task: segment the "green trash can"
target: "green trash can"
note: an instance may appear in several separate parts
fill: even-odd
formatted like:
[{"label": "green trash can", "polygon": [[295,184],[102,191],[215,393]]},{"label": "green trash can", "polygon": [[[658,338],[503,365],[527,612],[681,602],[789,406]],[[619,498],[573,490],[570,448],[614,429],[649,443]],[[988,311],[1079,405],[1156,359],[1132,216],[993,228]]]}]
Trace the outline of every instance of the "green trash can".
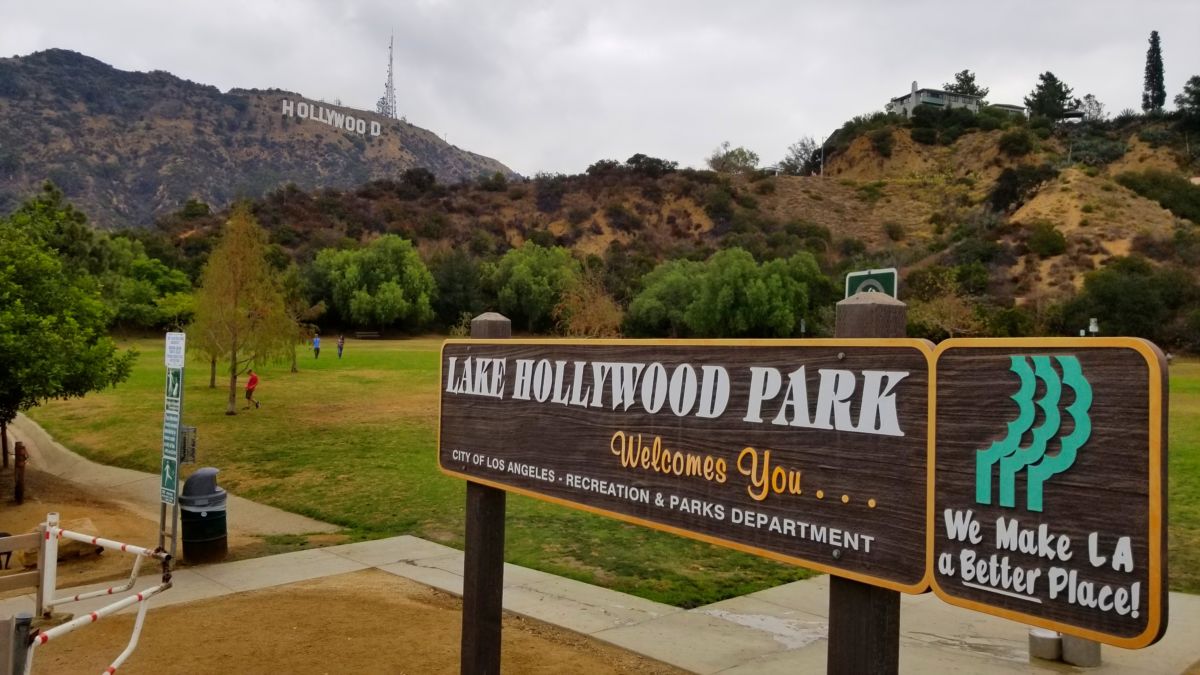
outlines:
[{"label": "green trash can", "polygon": [[226,557],[228,546],[226,510],[227,498],[226,491],[217,485],[216,478],[219,469],[206,467],[198,470],[186,479],[179,499],[182,536],[182,550],[184,560],[190,563],[208,563],[222,561]]}]

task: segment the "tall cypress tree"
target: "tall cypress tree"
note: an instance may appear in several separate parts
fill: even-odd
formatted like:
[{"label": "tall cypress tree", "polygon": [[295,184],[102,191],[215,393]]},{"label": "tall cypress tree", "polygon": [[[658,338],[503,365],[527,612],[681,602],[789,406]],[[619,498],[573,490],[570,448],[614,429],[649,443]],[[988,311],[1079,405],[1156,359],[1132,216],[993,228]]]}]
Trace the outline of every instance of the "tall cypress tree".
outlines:
[{"label": "tall cypress tree", "polygon": [[1152,31],[1149,40],[1149,47],[1147,52],[1144,79],[1144,90],[1142,96],[1142,108],[1144,112],[1151,114],[1161,113],[1166,100],[1166,94],[1164,80],[1164,70],[1159,35],[1156,31]]}]

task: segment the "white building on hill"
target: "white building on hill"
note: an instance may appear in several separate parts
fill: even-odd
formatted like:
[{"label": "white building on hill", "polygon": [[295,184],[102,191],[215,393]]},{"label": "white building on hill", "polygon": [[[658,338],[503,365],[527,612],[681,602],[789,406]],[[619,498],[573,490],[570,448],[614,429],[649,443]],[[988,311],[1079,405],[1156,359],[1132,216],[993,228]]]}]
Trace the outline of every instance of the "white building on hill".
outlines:
[{"label": "white building on hill", "polygon": [[[966,108],[976,114],[986,105],[979,96],[950,92],[938,89],[918,88],[917,82],[913,81],[910,93],[890,100],[885,106],[885,111],[911,117],[915,109],[922,104],[942,109],[959,108]],[[1025,107],[1008,104],[993,104],[989,107],[995,107],[1013,113],[1025,114]]]}]

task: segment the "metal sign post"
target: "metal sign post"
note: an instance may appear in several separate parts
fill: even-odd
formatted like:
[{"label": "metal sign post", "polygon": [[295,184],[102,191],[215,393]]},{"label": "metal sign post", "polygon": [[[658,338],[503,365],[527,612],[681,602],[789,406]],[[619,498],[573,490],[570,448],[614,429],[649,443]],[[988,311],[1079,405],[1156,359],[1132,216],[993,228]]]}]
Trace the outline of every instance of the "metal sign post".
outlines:
[{"label": "metal sign post", "polygon": [[[185,333],[167,333],[165,347],[166,381],[163,426],[163,448],[160,475],[160,501],[159,547],[166,549],[166,539],[170,539],[170,552],[173,558],[177,549],[178,505],[177,498],[179,477],[181,417],[183,393],[185,354]],[[172,512],[168,531],[168,508]]]}]

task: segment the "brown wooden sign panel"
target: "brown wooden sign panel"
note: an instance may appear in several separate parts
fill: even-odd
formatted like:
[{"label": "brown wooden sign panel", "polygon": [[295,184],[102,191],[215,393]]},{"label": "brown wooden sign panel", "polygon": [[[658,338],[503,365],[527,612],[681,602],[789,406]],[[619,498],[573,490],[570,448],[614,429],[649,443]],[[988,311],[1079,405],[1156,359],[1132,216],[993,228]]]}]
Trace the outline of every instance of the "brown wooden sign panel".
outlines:
[{"label": "brown wooden sign panel", "polygon": [[723,341],[447,341],[442,352],[439,466],[452,475],[902,591],[920,592],[927,588],[925,559],[929,438],[929,343],[917,340]]},{"label": "brown wooden sign panel", "polygon": [[1127,648],[1143,647],[1159,639],[1166,626],[1166,375],[1161,352],[1149,342],[1131,338],[948,340],[937,347],[935,364],[935,450],[929,527],[930,575],[936,594],[953,604]]}]

